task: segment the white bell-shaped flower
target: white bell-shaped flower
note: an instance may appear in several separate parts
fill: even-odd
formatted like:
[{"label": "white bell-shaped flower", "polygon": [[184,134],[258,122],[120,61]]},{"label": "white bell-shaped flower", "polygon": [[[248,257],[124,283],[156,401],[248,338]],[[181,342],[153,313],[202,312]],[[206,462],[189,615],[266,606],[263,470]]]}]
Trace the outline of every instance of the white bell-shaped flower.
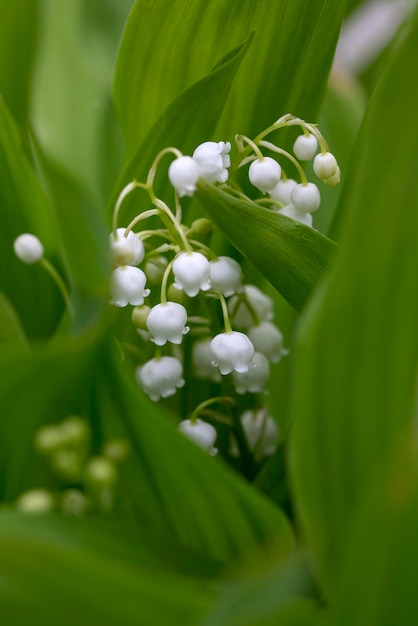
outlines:
[{"label": "white bell-shaped flower", "polygon": [[270,157],[264,157],[262,160],[258,159],[252,162],[249,168],[249,179],[252,184],[264,193],[271,192],[280,179],[281,175],[281,168],[278,162]]},{"label": "white bell-shaped flower", "polygon": [[228,178],[228,172],[227,168],[231,165],[229,153],[231,148],[230,142],[213,142],[209,141],[203,143],[197,147],[193,154],[193,158],[199,166],[199,175],[208,182],[213,183],[217,182],[225,183]]},{"label": "white bell-shaped flower", "polygon": [[290,204],[277,211],[278,213],[284,215],[309,227],[312,227],[313,219],[311,213],[303,212],[299,211],[294,205]]},{"label": "white bell-shaped flower", "polygon": [[284,205],[287,205],[291,203],[291,193],[293,189],[297,184],[295,180],[291,179],[284,180],[280,180],[271,191],[270,195],[272,199],[276,200]]},{"label": "white bell-shaped flower", "polygon": [[182,156],[171,162],[168,172],[169,180],[178,193],[179,197],[188,196],[192,196],[196,188],[196,185],[200,174],[197,162],[191,156]]},{"label": "white bell-shaped flower", "polygon": [[317,151],[318,147],[318,142],[315,136],[311,134],[308,135],[302,134],[297,137],[293,147],[293,151],[296,157],[300,160],[304,160],[306,161],[312,159],[315,155]]},{"label": "white bell-shaped flower", "polygon": [[188,296],[195,297],[200,290],[205,291],[209,290],[211,285],[209,280],[210,270],[210,265],[208,260],[205,256],[198,252],[182,252],[175,258],[172,268],[175,279],[174,286],[178,289],[183,289]]},{"label": "white bell-shaped flower", "polygon": [[[245,296],[256,316],[258,321],[271,321],[274,317],[274,303],[272,299],[261,291],[259,288],[253,285],[245,285]],[[239,300],[238,296],[233,296],[228,303],[228,309],[233,318],[233,324],[239,328],[249,328],[257,323],[253,318],[245,301],[238,304]]]},{"label": "white bell-shaped flower", "polygon": [[221,378],[219,371],[213,364],[213,358],[210,350],[211,338],[194,341],[192,349],[192,354],[193,374],[196,378],[204,380],[210,380],[214,382],[220,382]]},{"label": "white bell-shaped flower", "polygon": [[257,411],[248,410],[243,413],[240,418],[242,426],[246,436],[249,447],[254,453],[257,459],[261,459],[267,456],[273,455],[276,450],[279,437],[279,429],[273,418],[266,409],[261,409]]},{"label": "white bell-shaped flower", "polygon": [[110,236],[110,243],[113,262],[117,265],[127,265],[136,266],[144,259],[144,246],[142,241],[137,237],[133,231],[129,231],[128,236],[124,238],[125,228],[117,228],[116,239],[111,232]]},{"label": "white bell-shaped flower", "polygon": [[121,266],[112,271],[110,285],[110,291],[112,298],[110,304],[120,307],[124,307],[130,304],[134,306],[142,305],[145,297],[149,296],[150,290],[145,288],[146,277],[143,271],[137,267],[129,266]]},{"label": "white bell-shaped flower", "polygon": [[333,187],[337,186],[340,182],[341,178],[341,172],[339,167],[337,167],[337,169],[334,175],[328,178],[322,180],[327,186]]},{"label": "white bell-shaped flower", "polygon": [[44,249],[41,242],[34,234],[25,233],[18,236],[15,240],[13,245],[16,256],[23,262],[27,264],[33,264],[39,261],[43,257]]},{"label": "white bell-shaped flower", "polygon": [[329,179],[337,173],[338,168],[338,164],[336,159],[334,155],[329,152],[324,152],[326,153],[321,153],[316,156],[313,163],[313,168],[314,172],[318,178],[323,179]]},{"label": "white bell-shaped flower", "polygon": [[248,330],[248,335],[256,351],[264,354],[271,362],[276,363],[280,361],[283,356],[287,355],[290,351],[283,347],[283,336],[280,330],[275,325],[268,321],[264,321]]},{"label": "white bell-shaped flower", "polygon": [[142,366],[137,368],[135,373],[137,381],[153,401],[158,401],[161,397],[164,398],[174,395],[177,389],[184,386],[183,369],[181,362],[177,358],[169,356],[163,356],[158,358],[153,358]]},{"label": "white bell-shaped flower", "polygon": [[189,328],[186,324],[187,318],[187,312],[184,306],[174,302],[167,302],[153,306],[146,319],[146,324],[152,335],[152,341],[159,346],[165,345],[168,341],[174,344],[181,344],[183,335],[189,332]]},{"label": "white bell-shaped flower", "polygon": [[210,274],[209,276],[212,290],[222,293],[226,297],[230,296],[234,293],[243,291],[242,278],[242,269],[238,262],[231,258],[226,256],[220,256],[215,260],[210,262]]},{"label": "white bell-shaped flower", "polygon": [[293,205],[301,212],[313,212],[319,208],[321,199],[318,187],[313,183],[309,183],[305,184],[301,183],[294,188],[291,193],[291,200]]},{"label": "white bell-shaped flower", "polygon": [[198,418],[193,421],[189,419],[181,421],[178,427],[180,432],[189,439],[212,456],[214,456],[217,452],[216,448],[213,447],[217,436],[217,430],[211,425]]},{"label": "white bell-shaped flower", "polygon": [[242,373],[247,372],[251,364],[251,360],[254,353],[254,346],[248,337],[243,333],[236,331],[231,331],[216,335],[212,340],[210,345],[210,349],[213,359],[213,365],[218,366],[222,375],[228,374],[234,370]]},{"label": "white bell-shaped flower", "polygon": [[239,373],[235,371],[232,373],[235,387],[238,394],[243,394],[247,392],[252,393],[262,393],[264,390],[268,382],[270,374],[270,365],[266,356],[259,352],[255,352],[252,359],[250,367],[247,372]]}]

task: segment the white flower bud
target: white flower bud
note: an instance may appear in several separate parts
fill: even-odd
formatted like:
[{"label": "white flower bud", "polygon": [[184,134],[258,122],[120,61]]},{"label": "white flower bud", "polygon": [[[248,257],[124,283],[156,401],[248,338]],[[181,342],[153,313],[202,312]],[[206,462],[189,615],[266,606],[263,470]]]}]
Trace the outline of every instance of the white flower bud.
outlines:
[{"label": "white flower bud", "polygon": [[111,304],[120,307],[124,307],[130,304],[135,306],[143,304],[144,298],[148,296],[150,292],[148,289],[145,289],[146,277],[143,271],[138,268],[130,266],[122,266],[117,268],[112,272],[110,284],[110,292],[112,297]]},{"label": "white flower bud", "polygon": [[115,465],[109,458],[102,456],[95,456],[90,458],[86,465],[84,472],[84,480],[89,488],[93,491],[111,487],[116,483],[118,473]]},{"label": "white flower bud", "polygon": [[64,513],[78,517],[79,517],[86,513],[89,507],[89,500],[85,493],[78,489],[69,489],[62,492],[61,503],[61,509]]},{"label": "white flower bud", "polygon": [[[246,297],[257,318],[258,321],[271,321],[274,317],[274,303],[272,299],[261,291],[259,288],[253,285],[245,285],[245,291]],[[251,315],[245,301],[240,303],[237,307],[238,296],[233,296],[228,303],[228,309],[231,315],[233,314],[233,324],[239,328],[247,328],[255,325],[256,322]]]},{"label": "white flower bud", "polygon": [[25,233],[16,238],[13,245],[16,256],[22,261],[27,264],[33,264],[39,261],[43,257],[44,251],[41,241],[35,236],[31,234]]},{"label": "white flower bud", "polygon": [[291,193],[293,189],[297,184],[295,180],[291,179],[284,180],[280,180],[271,191],[270,194],[271,198],[278,201],[284,205],[287,205],[291,203]]},{"label": "white flower bud", "polygon": [[220,382],[221,378],[219,371],[212,363],[213,359],[210,350],[211,338],[200,340],[198,340],[193,343],[192,352],[193,374],[197,379],[210,380],[214,382]]},{"label": "white flower bud", "polygon": [[338,168],[338,164],[336,159],[334,155],[329,152],[321,153],[316,156],[313,163],[313,168],[314,172],[318,178],[323,179],[329,179],[337,173]]},{"label": "white flower bud", "polygon": [[167,302],[156,305],[152,308],[147,318],[146,323],[149,330],[153,336],[151,340],[158,346],[166,345],[167,341],[176,344],[180,344],[184,335],[189,331],[189,327],[185,325],[187,321],[187,311],[183,305],[173,302]]},{"label": "white flower bud", "polygon": [[254,453],[257,459],[261,459],[267,456],[271,456],[276,451],[279,435],[279,430],[277,425],[272,416],[268,414],[267,409],[261,409],[257,411],[248,410],[243,413],[240,418],[242,426],[246,436],[249,447]]},{"label": "white flower bud", "polygon": [[281,168],[278,162],[269,157],[265,157],[261,160],[258,159],[252,162],[249,168],[249,179],[252,184],[264,193],[269,192],[273,189],[280,179],[281,175]]},{"label": "white flower bud", "polygon": [[210,283],[209,279],[210,269],[210,265],[208,260],[205,256],[198,252],[182,252],[175,259],[172,267],[175,280],[174,286],[178,289],[183,289],[186,294],[192,297],[196,296],[199,290],[206,291],[210,289]]},{"label": "white flower bud", "polygon": [[34,444],[37,451],[43,455],[48,455],[58,450],[64,445],[62,432],[59,425],[49,425],[41,428],[34,434]]},{"label": "white flower bud", "polygon": [[193,154],[193,158],[199,166],[199,175],[208,182],[213,183],[218,182],[225,183],[228,178],[228,171],[227,169],[230,165],[230,159],[229,154],[231,147],[230,142],[213,142],[209,141],[203,143],[197,147]]},{"label": "white flower bud", "polygon": [[210,349],[213,359],[213,365],[218,366],[222,375],[228,374],[234,370],[238,372],[247,372],[251,364],[251,360],[254,353],[254,348],[252,343],[246,335],[237,331],[232,331],[216,335],[212,340],[210,345]]},{"label": "white flower bud", "polygon": [[142,241],[137,237],[133,231],[129,231],[128,236],[124,238],[124,234],[126,229],[122,227],[117,229],[116,234],[117,235],[116,240],[111,232],[110,236],[110,242],[112,258],[113,262],[117,265],[129,265],[136,266],[144,259],[144,246]]},{"label": "white flower bud", "polygon": [[238,262],[231,258],[226,256],[220,256],[214,261],[210,261],[210,277],[211,289],[221,293],[226,297],[230,296],[234,293],[243,291],[242,280],[242,269]]},{"label": "white flower bud", "polygon": [[217,430],[211,425],[198,418],[194,421],[189,420],[191,419],[181,421],[178,427],[181,433],[200,447],[211,454],[213,457],[217,452],[216,448],[213,447],[217,436]]},{"label": "white flower bud", "polygon": [[49,513],[54,509],[55,505],[54,498],[51,492],[44,489],[33,489],[22,494],[17,500],[16,505],[17,510],[24,513],[37,514]]},{"label": "white flower bud", "polygon": [[259,393],[263,392],[268,382],[270,374],[270,367],[269,362],[265,355],[259,352],[255,352],[252,359],[250,367],[247,372],[239,373],[235,371],[232,373],[236,390],[238,394],[243,394],[247,392],[254,393]]},{"label": "white flower bud", "polygon": [[339,167],[337,167],[337,170],[334,175],[328,178],[323,180],[324,184],[331,187],[337,186],[340,182],[341,176],[341,172]]},{"label": "white flower bud", "polygon": [[303,134],[298,136],[295,142],[293,147],[293,151],[296,157],[300,160],[308,160],[312,159],[315,155],[317,151],[318,147],[318,143],[316,137],[311,134],[307,135]]},{"label": "white flower bud", "polygon": [[283,347],[283,336],[280,330],[275,325],[267,321],[265,321],[260,323],[260,324],[249,329],[248,335],[256,351],[263,353],[271,362],[276,363],[281,360],[282,356],[286,355],[290,352]]},{"label": "white flower bud", "polygon": [[294,205],[290,204],[277,211],[278,213],[284,215],[309,227],[312,227],[313,219],[311,213],[303,212],[299,211]]},{"label": "white flower bud", "polygon": [[297,184],[291,193],[291,200],[293,205],[301,212],[313,212],[319,208],[321,199],[318,187],[313,183],[302,184]]},{"label": "white flower bud", "polygon": [[158,401],[161,397],[165,398],[175,394],[177,388],[181,388],[184,384],[182,363],[177,359],[169,356],[164,356],[152,359],[142,366],[136,369],[136,379],[153,401]]},{"label": "white flower bud", "polygon": [[199,171],[199,167],[196,161],[191,156],[182,156],[171,162],[168,172],[169,180],[178,193],[179,197],[188,196],[192,196],[196,188],[196,185],[200,174]]}]

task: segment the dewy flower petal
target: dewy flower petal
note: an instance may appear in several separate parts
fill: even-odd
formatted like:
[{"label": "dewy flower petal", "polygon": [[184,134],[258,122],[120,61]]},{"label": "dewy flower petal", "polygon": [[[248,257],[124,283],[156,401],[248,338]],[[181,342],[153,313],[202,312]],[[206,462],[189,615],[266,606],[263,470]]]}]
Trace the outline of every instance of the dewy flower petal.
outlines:
[{"label": "dewy flower petal", "polygon": [[185,326],[187,319],[187,311],[183,305],[173,302],[167,302],[156,305],[152,308],[147,317],[146,324],[153,337],[152,341],[159,346],[165,345],[167,341],[176,344],[180,344],[184,335],[189,331],[189,327]]},{"label": "dewy flower petal", "polygon": [[112,297],[111,304],[120,307],[124,307],[130,304],[136,306],[143,304],[145,297],[149,295],[150,291],[145,289],[146,277],[143,271],[138,268],[130,266],[122,266],[117,268],[112,272],[110,284],[110,292]]},{"label": "dewy flower petal", "polygon": [[238,262],[231,258],[226,256],[220,256],[215,260],[210,262],[210,280],[212,290],[220,292],[226,297],[230,296],[234,293],[243,291],[242,280],[242,269]]},{"label": "dewy flower petal", "polygon": [[273,189],[280,179],[281,175],[281,168],[278,162],[270,157],[264,157],[262,160],[258,159],[252,162],[249,168],[249,179],[252,184],[264,193],[269,192]]},{"label": "dewy flower petal", "polygon": [[168,356],[163,356],[159,358],[153,358],[142,366],[137,368],[135,373],[137,381],[153,401],[158,401],[161,397],[165,398],[175,394],[177,388],[181,388],[184,384],[183,375],[183,368],[181,363],[178,359]]},{"label": "dewy flower petal", "polygon": [[124,238],[125,228],[118,228],[116,232],[117,238],[115,239],[112,232],[110,235],[110,242],[113,260],[116,265],[129,265],[136,266],[144,259],[144,246],[141,240],[137,237],[133,231],[129,231],[128,236]]},{"label": "dewy flower petal", "polygon": [[280,180],[271,191],[270,194],[271,198],[278,201],[284,205],[287,205],[291,203],[291,193],[293,189],[297,184],[295,180],[291,179],[284,180]]},{"label": "dewy flower petal", "polygon": [[168,172],[169,180],[178,193],[179,197],[188,196],[192,196],[196,188],[196,185],[200,174],[199,171],[199,166],[193,158],[189,156],[182,156],[171,162]]},{"label": "dewy flower petal", "polygon": [[210,283],[209,279],[210,269],[210,265],[208,260],[205,256],[198,252],[182,252],[175,259],[172,267],[175,280],[174,286],[179,289],[183,289],[188,296],[195,297],[200,290],[205,291],[210,290]]},{"label": "dewy flower petal", "polygon": [[[274,317],[274,303],[272,299],[261,291],[259,288],[253,285],[245,285],[245,296],[254,312],[258,321],[271,321]],[[238,304],[238,296],[233,296],[228,303],[228,310],[233,316],[233,324],[239,328],[248,328],[256,324],[251,315],[245,301]]]},{"label": "dewy flower petal", "polygon": [[228,171],[227,169],[230,165],[230,159],[229,154],[231,147],[230,142],[213,142],[209,141],[203,143],[197,147],[193,154],[193,158],[198,165],[200,176],[208,182],[213,183],[217,182],[224,183],[228,178]]},{"label": "dewy flower petal", "polygon": [[248,335],[254,346],[255,350],[264,354],[271,362],[275,363],[281,360],[282,356],[287,355],[289,351],[283,347],[283,336],[280,330],[275,325],[267,321],[265,321],[260,323],[260,324],[249,329]]},{"label": "dewy flower petal", "polygon": [[247,392],[252,393],[262,393],[269,379],[270,373],[270,365],[266,356],[259,352],[255,352],[252,359],[250,367],[247,372],[239,373],[235,371],[232,373],[236,390],[238,394],[243,394]]},{"label": "dewy flower petal", "polygon": [[252,343],[246,335],[240,332],[234,331],[217,334],[212,340],[210,345],[210,349],[213,359],[213,364],[218,366],[222,375],[228,374],[234,370],[241,373],[247,372],[251,364],[251,360],[254,353],[254,347]]},{"label": "dewy flower petal", "polygon": [[16,256],[22,261],[27,264],[33,264],[39,261],[43,257],[44,251],[42,243],[34,234],[24,233],[16,238],[13,245]]},{"label": "dewy flower petal", "polygon": [[181,421],[178,427],[180,432],[200,447],[208,452],[213,456],[217,451],[214,447],[217,435],[216,429],[211,425],[198,418],[194,421],[189,420],[191,419]]}]

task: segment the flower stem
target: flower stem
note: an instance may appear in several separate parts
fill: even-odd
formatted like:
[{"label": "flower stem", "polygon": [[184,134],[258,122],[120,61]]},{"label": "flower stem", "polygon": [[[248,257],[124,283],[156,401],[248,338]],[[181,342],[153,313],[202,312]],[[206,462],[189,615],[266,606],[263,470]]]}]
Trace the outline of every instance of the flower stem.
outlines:
[{"label": "flower stem", "polygon": [[224,321],[225,332],[227,333],[231,333],[232,331],[232,327],[230,321],[229,314],[225,298],[222,293],[217,293],[217,297],[218,297],[221,304]]},{"label": "flower stem", "polygon": [[52,264],[46,259],[42,258],[40,261],[40,263],[49,274],[56,284],[61,293],[63,298],[70,313],[72,316],[74,313],[74,309],[70,299],[70,296],[67,288],[61,276]]}]

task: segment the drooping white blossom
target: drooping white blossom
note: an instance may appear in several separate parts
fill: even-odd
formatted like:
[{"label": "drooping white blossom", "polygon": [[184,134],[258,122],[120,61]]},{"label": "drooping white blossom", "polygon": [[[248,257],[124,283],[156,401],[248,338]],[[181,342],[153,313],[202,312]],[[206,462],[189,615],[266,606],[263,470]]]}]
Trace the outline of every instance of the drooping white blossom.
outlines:
[{"label": "drooping white blossom", "polygon": [[271,191],[270,194],[271,198],[278,201],[284,205],[287,205],[291,203],[291,193],[293,189],[297,184],[295,180],[291,179],[284,180],[280,180]]},{"label": "drooping white blossom", "polygon": [[301,212],[313,212],[319,208],[321,199],[318,187],[313,183],[309,183],[305,184],[301,183],[294,188],[291,193],[291,200],[293,205]]},{"label": "drooping white blossom", "polygon": [[315,155],[317,151],[318,147],[318,142],[315,136],[311,134],[308,135],[302,134],[296,138],[293,148],[293,151],[296,157],[300,160],[304,160],[306,161],[312,159]]},{"label": "drooping white blossom", "polygon": [[193,154],[193,158],[199,166],[199,175],[208,182],[213,183],[218,182],[225,183],[228,178],[228,172],[227,168],[230,167],[230,158],[229,154],[231,147],[230,142],[215,142],[209,141],[203,143],[196,148]]},{"label": "drooping white blossom", "polygon": [[187,311],[183,305],[173,302],[167,302],[155,305],[149,313],[146,320],[146,324],[152,335],[152,341],[159,346],[165,345],[168,341],[174,344],[180,344],[184,335],[189,331],[189,327],[185,325],[187,321]]},{"label": "drooping white blossom", "polygon": [[279,430],[277,425],[273,418],[266,409],[261,409],[257,411],[247,410],[240,417],[241,423],[247,439],[249,447],[254,453],[257,458],[261,459],[267,456],[271,456],[276,451],[279,435]]},{"label": "drooping white blossom", "polygon": [[239,304],[239,296],[232,296],[228,303],[228,309],[233,318],[234,325],[239,328],[248,328],[254,325],[259,321],[271,321],[274,317],[274,303],[272,299],[261,291],[259,288],[253,285],[245,285],[245,296],[254,312],[258,320],[253,319],[247,305],[244,301]]},{"label": "drooping white blossom", "polygon": [[324,153],[319,153],[315,158],[313,164],[313,168],[314,172],[318,178],[323,179],[328,179],[334,176],[337,172],[338,168],[338,164],[336,159],[334,155],[328,151]]},{"label": "drooping white blossom", "polygon": [[125,228],[121,227],[116,230],[116,240],[112,232],[110,235],[110,243],[113,262],[117,265],[127,265],[136,266],[144,259],[144,246],[141,240],[137,237],[133,231],[129,231],[128,236],[124,238]]},{"label": "drooping white blossom", "polygon": [[238,394],[243,394],[247,392],[252,393],[261,393],[264,391],[269,379],[270,373],[270,365],[266,356],[259,352],[255,352],[252,359],[250,367],[247,372],[239,373],[235,371],[232,373],[235,387]]},{"label": "drooping white blossom", "polygon": [[294,205],[290,204],[277,211],[278,213],[284,215],[309,227],[312,227],[313,219],[311,213],[303,212],[299,211]]},{"label": "drooping white blossom", "polygon": [[221,376],[218,368],[213,365],[213,358],[210,350],[211,338],[210,338],[196,340],[193,344],[192,353],[193,375],[197,378],[205,380],[210,380],[214,382],[220,382]]},{"label": "drooping white blossom", "polygon": [[124,307],[130,304],[135,306],[142,305],[146,296],[150,293],[149,289],[145,289],[146,277],[143,271],[137,267],[129,266],[121,266],[112,271],[110,285],[110,291],[112,298],[110,303],[119,307]]},{"label": "drooping white blossom", "polygon": [[168,173],[169,179],[171,183],[178,193],[179,197],[188,196],[192,196],[196,188],[196,186],[200,173],[198,164],[191,156],[181,156],[172,161],[169,167]]},{"label": "drooping white blossom", "polygon": [[243,290],[242,279],[242,269],[238,262],[231,258],[226,256],[219,256],[216,260],[210,261],[210,281],[212,290],[220,292],[226,297],[230,296],[236,292],[240,292]]},{"label": "drooping white blossom", "polygon": [[198,252],[182,252],[175,258],[172,268],[175,279],[174,286],[179,289],[183,289],[186,294],[192,297],[196,296],[200,290],[205,291],[209,290],[211,285],[209,280],[210,270],[210,265],[208,259],[202,254]]},{"label": "drooping white blossom", "polygon": [[153,401],[158,401],[161,397],[164,398],[175,395],[177,388],[181,388],[184,384],[182,363],[176,358],[169,356],[164,356],[152,359],[136,369],[136,380]]},{"label": "drooping white blossom", "polygon": [[289,351],[283,347],[283,336],[280,330],[272,323],[268,321],[264,321],[248,330],[248,335],[256,351],[264,354],[271,362],[276,363],[280,361],[283,356],[287,355]]},{"label": "drooping white blossom", "polygon": [[231,331],[218,334],[211,340],[210,349],[213,359],[213,365],[218,366],[222,375],[228,374],[234,370],[238,372],[247,372],[251,364],[251,360],[254,353],[254,348],[252,343],[245,334],[237,331]]},{"label": "drooping white blossom", "polygon": [[178,427],[181,433],[212,456],[214,456],[217,452],[216,448],[213,447],[217,436],[217,430],[211,425],[198,418],[193,421],[189,419],[181,421]]},{"label": "drooping white blossom", "polygon": [[252,162],[249,168],[249,179],[252,184],[264,193],[271,192],[280,179],[281,175],[281,168],[278,162],[270,157],[263,157],[263,159],[258,159]]},{"label": "drooping white blossom", "polygon": [[18,236],[15,240],[13,245],[16,256],[23,262],[27,264],[33,264],[39,261],[43,257],[44,249],[41,242],[34,234],[25,233]]}]

